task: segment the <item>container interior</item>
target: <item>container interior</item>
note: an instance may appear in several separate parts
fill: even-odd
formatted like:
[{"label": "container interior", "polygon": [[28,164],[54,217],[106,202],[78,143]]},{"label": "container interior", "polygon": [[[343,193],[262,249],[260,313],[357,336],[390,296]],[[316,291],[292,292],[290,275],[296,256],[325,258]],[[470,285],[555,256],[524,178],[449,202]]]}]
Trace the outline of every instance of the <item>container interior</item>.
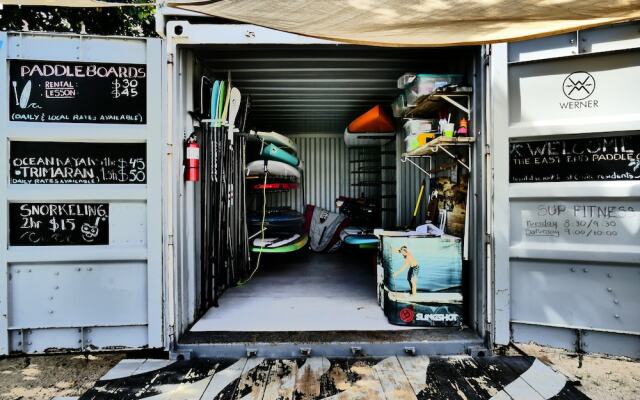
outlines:
[{"label": "container interior", "polygon": [[[397,132],[394,139],[381,146],[355,149],[346,146],[343,137],[345,127],[355,118],[377,104],[389,107],[402,91],[396,86],[398,78],[408,72],[463,74],[467,84],[473,87],[471,133],[480,122],[478,116],[481,81],[479,69],[480,50],[476,47],[436,49],[404,49],[315,44],[311,45],[202,45],[181,47],[178,112],[188,122],[189,112],[199,109],[203,74],[212,79],[229,79],[251,102],[245,130],[275,131],[291,138],[299,146],[299,155],[304,164],[304,187],[268,197],[270,206],[288,206],[301,212],[308,203],[336,212],[336,197],[378,196],[384,210],[376,223],[380,228],[397,229],[410,223],[424,174],[416,167],[400,160],[405,146],[401,120],[396,120]],[[307,249],[284,255],[262,255],[258,272],[241,286],[227,288],[214,306],[206,307],[197,289],[200,276],[199,182],[193,186],[182,185],[183,201],[182,235],[196,239],[181,247],[183,283],[182,306],[188,310],[184,323],[191,332],[221,332],[394,331],[416,329],[426,332],[448,330],[454,331],[459,328],[414,328],[390,324],[376,300],[376,250],[352,248],[344,245],[334,253],[315,253]],[[480,336],[484,336],[484,248],[476,239],[483,226],[481,169],[475,153],[480,146],[471,146],[473,164],[469,187],[470,198],[467,258],[463,263],[464,326]],[[359,186],[363,178],[349,171],[358,159],[373,157],[384,167],[375,178],[390,182],[387,188]],[[444,153],[433,156],[431,168],[451,162],[451,158]],[[425,202],[419,209],[416,221],[425,221]],[[415,159],[424,169],[429,167],[427,160]],[[425,192],[429,193],[429,178]]]}]

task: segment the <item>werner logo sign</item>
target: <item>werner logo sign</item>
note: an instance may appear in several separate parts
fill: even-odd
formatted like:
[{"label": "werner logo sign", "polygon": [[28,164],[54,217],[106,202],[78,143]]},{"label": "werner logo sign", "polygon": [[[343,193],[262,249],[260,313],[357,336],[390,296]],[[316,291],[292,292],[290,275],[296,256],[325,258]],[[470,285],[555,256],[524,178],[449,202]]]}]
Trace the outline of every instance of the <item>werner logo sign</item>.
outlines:
[{"label": "werner logo sign", "polygon": [[565,77],[562,84],[562,89],[564,96],[570,101],[561,101],[559,104],[561,109],[598,108],[598,99],[589,98],[594,94],[596,87],[596,82],[594,77],[590,73],[583,71],[578,71],[572,73]]}]

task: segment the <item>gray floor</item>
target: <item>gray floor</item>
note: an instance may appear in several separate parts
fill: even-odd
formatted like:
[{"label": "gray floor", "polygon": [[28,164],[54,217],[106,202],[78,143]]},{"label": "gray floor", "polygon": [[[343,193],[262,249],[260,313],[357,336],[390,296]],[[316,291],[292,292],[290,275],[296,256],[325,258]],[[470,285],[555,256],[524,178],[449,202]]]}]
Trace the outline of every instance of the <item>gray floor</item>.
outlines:
[{"label": "gray floor", "polygon": [[317,331],[354,330],[367,331],[413,329],[389,324],[376,299],[375,253],[361,250],[342,250],[332,254],[322,254],[303,251],[285,256],[263,257],[261,267],[252,280],[240,287],[230,289],[220,298],[220,307],[210,309],[192,328],[193,332],[214,331],[271,332],[276,331]]}]

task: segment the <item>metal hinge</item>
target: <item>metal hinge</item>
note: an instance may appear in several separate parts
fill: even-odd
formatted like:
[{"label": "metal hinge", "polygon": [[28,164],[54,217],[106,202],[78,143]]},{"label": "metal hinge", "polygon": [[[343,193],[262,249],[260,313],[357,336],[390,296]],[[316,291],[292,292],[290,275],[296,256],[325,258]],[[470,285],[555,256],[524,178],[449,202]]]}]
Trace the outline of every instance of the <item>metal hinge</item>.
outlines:
[{"label": "metal hinge", "polygon": [[172,53],[168,53],[167,56],[167,64],[171,64],[171,66],[174,62],[174,54]]}]

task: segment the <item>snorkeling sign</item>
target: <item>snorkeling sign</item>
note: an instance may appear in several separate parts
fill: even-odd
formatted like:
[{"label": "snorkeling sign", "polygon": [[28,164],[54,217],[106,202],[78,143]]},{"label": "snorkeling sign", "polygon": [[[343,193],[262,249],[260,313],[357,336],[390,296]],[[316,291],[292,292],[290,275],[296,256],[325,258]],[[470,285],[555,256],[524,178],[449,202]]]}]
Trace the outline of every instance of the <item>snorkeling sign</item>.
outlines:
[{"label": "snorkeling sign", "polygon": [[64,62],[10,60],[10,69],[9,112],[11,121],[58,123],[136,124],[146,124],[146,93],[147,69],[145,64],[134,64],[80,63]]}]

